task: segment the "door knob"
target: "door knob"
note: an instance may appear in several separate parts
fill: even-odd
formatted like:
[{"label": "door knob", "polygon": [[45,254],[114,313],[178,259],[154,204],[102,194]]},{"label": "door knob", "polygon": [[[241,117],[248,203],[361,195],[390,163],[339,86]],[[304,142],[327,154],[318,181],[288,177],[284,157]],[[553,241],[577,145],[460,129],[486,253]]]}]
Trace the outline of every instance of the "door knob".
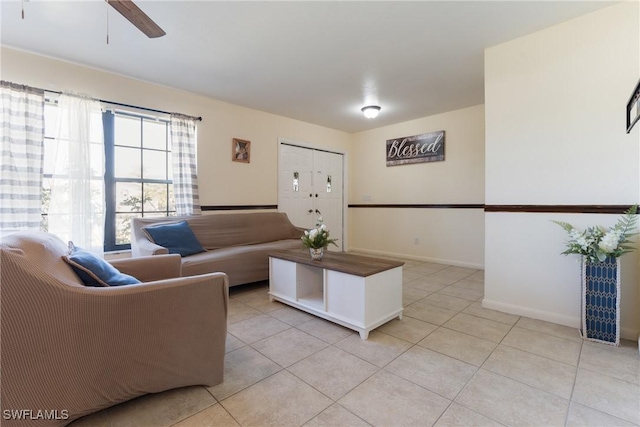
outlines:
[{"label": "door knob", "polygon": [[313,211],[314,210],[310,209],[309,208],[308,213],[313,213]]},{"label": "door knob", "polygon": [[321,215],[321,212],[317,209],[316,208],[315,212],[320,215]]}]

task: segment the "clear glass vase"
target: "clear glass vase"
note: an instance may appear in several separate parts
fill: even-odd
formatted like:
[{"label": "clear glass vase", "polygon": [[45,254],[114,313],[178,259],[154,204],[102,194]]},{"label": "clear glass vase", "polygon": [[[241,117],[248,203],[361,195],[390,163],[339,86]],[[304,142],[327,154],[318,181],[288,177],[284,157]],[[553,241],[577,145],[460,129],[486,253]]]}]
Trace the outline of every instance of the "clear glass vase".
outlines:
[{"label": "clear glass vase", "polygon": [[324,248],[309,248],[309,252],[312,260],[322,260],[324,252]]}]

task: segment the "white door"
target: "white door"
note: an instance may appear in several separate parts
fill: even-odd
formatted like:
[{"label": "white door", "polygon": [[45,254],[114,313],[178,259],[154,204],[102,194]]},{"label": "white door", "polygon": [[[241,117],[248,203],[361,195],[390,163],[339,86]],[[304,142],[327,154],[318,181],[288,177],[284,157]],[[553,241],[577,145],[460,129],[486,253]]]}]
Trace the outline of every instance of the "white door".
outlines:
[{"label": "white door", "polygon": [[313,227],[315,223],[315,216],[313,206],[313,150],[285,144],[280,144],[279,176],[278,187],[278,210],[286,213],[292,223],[298,227],[309,228]]},{"label": "white door", "polygon": [[300,227],[309,228],[314,227],[318,218],[322,217],[324,223],[329,228],[331,237],[337,239],[337,248],[332,245],[328,247],[332,250],[343,250],[344,236],[344,226],[343,155],[341,154],[281,143],[279,160],[278,197],[278,210],[286,213],[293,224]]},{"label": "white door", "polygon": [[326,224],[330,231],[330,236],[339,239],[336,243],[338,248],[332,245],[328,248],[332,250],[342,250],[343,244],[343,155],[326,151],[314,150],[314,212],[317,216],[321,216],[324,224]]}]

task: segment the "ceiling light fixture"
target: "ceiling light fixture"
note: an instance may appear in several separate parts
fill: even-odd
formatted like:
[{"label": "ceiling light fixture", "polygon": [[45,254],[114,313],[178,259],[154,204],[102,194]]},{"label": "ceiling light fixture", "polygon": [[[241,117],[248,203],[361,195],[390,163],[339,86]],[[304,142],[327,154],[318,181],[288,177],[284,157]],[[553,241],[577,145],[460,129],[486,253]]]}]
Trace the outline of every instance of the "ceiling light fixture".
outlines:
[{"label": "ceiling light fixture", "polygon": [[377,117],[381,108],[380,106],[372,105],[368,106],[364,106],[361,110],[366,118],[371,119]]}]

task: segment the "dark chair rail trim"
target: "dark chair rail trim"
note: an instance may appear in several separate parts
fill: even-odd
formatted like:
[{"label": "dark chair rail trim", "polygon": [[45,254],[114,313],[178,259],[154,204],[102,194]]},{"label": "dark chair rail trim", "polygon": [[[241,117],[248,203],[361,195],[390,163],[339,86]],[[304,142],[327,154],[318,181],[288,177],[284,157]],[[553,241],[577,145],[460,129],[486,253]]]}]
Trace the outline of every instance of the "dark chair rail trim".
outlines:
[{"label": "dark chair rail trim", "polygon": [[[630,205],[495,205],[473,204],[349,204],[348,208],[393,208],[416,209],[482,209],[486,212],[509,212],[546,213],[587,213],[610,214],[622,214],[632,206]],[[279,205],[209,205],[205,206],[201,206],[202,211],[265,210],[277,210]]]},{"label": "dark chair rail trim", "polygon": [[587,213],[610,214],[622,214],[633,205],[485,205],[485,212],[517,212],[540,213]]},{"label": "dark chair rail trim", "polygon": [[415,208],[422,209],[484,209],[485,212],[516,212],[539,213],[588,213],[611,214],[622,214],[632,206],[630,205],[495,205],[473,204],[350,204],[348,208],[402,208],[411,209]]},{"label": "dark chair rail trim", "polygon": [[218,211],[241,210],[275,210],[279,207],[276,205],[209,205],[205,206],[201,206],[201,211]]},{"label": "dark chair rail trim", "polygon": [[483,204],[349,204],[348,207],[351,208],[407,208],[430,209],[481,209],[485,208]]}]

